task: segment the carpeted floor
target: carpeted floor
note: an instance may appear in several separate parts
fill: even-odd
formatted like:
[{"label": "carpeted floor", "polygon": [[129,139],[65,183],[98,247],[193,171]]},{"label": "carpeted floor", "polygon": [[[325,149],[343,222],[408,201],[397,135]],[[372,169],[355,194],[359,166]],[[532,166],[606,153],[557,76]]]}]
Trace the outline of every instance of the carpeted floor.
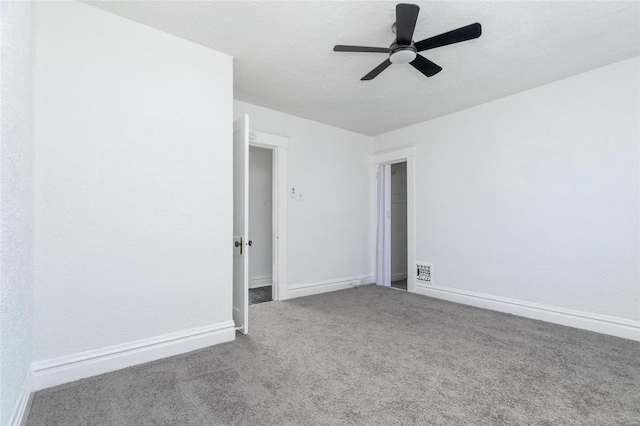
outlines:
[{"label": "carpeted floor", "polygon": [[368,286],[287,301],[261,304],[250,307],[251,334],[233,342],[76,382],[36,393],[28,425],[398,425],[529,424],[560,425],[640,425],[640,343],[447,302],[376,286]]}]

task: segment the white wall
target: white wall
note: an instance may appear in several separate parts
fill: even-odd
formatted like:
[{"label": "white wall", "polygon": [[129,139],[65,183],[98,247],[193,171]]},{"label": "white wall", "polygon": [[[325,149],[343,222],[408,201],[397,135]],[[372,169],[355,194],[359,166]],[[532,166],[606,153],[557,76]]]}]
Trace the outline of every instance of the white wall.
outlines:
[{"label": "white wall", "polygon": [[273,247],[272,197],[273,193],[272,188],[272,150],[251,147],[249,155],[249,237],[253,243],[249,260],[249,288],[271,285],[273,261],[272,251]]},{"label": "white wall", "polygon": [[307,284],[360,276],[373,276],[373,262],[370,256],[370,248],[373,243],[370,236],[371,217],[370,176],[370,137],[239,101],[234,101],[234,118],[247,113],[250,118],[250,128],[259,131],[289,137],[288,162],[288,173],[289,189],[294,186],[298,194],[303,193],[302,201],[288,198],[288,268],[289,288]]},{"label": "white wall", "polygon": [[35,279],[35,361],[43,360],[231,320],[232,242],[232,59],[226,55],[78,2],[42,3],[37,4],[36,124]]},{"label": "white wall", "polygon": [[407,162],[391,164],[391,240],[390,244],[391,254],[391,280],[405,279],[407,276]]},{"label": "white wall", "polygon": [[34,185],[34,106],[33,102],[35,59],[35,4],[28,2],[2,2],[0,6],[0,69],[0,240],[0,424],[4,425],[16,420],[22,396],[28,395],[27,382],[32,356],[33,303]]},{"label": "white wall", "polygon": [[435,285],[632,320],[640,320],[639,122],[640,112],[639,61],[636,57],[477,107],[375,137],[373,150],[381,151],[399,146],[414,145],[416,149],[417,260],[435,263]]}]

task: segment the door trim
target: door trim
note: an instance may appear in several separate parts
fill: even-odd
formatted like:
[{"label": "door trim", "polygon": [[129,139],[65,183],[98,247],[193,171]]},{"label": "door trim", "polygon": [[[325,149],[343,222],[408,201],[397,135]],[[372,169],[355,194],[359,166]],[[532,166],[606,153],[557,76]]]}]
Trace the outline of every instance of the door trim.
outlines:
[{"label": "door trim", "polygon": [[[415,278],[416,280],[415,254],[416,217],[415,210],[416,191],[415,178],[415,147],[405,147],[405,148],[374,154],[371,156],[373,189],[372,198],[372,223],[377,223],[377,194],[376,187],[378,166],[382,164],[391,164],[407,162],[407,292],[416,293]],[[376,241],[377,225],[372,228],[372,241]],[[374,244],[372,254],[374,260],[373,264],[377,265],[376,254],[376,248]],[[375,268],[377,275],[377,268]]]},{"label": "door trim", "polygon": [[272,213],[273,257],[272,277],[273,277],[272,297],[274,301],[287,299],[288,278],[287,267],[287,196],[288,150],[289,138],[255,131],[256,139],[248,141],[250,146],[268,149],[272,150],[273,172],[272,185],[273,209]]}]

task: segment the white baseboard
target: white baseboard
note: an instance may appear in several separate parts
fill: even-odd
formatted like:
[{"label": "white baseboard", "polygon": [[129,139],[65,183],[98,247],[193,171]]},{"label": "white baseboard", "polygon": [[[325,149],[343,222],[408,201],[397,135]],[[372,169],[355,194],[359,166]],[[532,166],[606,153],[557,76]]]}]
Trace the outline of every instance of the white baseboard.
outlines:
[{"label": "white baseboard", "polygon": [[31,366],[27,372],[27,376],[20,395],[10,419],[8,425],[13,426],[22,426],[26,424],[27,419],[33,397],[35,379],[34,381],[34,372]]},{"label": "white baseboard", "polygon": [[391,277],[391,281],[394,281],[407,279],[408,275],[407,273],[401,273],[397,274],[392,274]]},{"label": "white baseboard", "polygon": [[416,285],[416,293],[431,297],[520,316],[524,317],[591,331],[623,338],[640,341],[640,321],[636,321],[627,319],[596,314],[507,298],[445,287]]},{"label": "white baseboard", "polygon": [[231,320],[216,324],[131,342],[33,363],[33,369],[35,377],[35,391],[136,365],[188,352],[209,346],[235,340],[235,323]]},{"label": "white baseboard", "polygon": [[373,283],[374,279],[372,276],[353,276],[308,283],[292,285],[288,287],[287,294],[287,299],[290,299],[318,294],[328,292],[340,290]]},{"label": "white baseboard", "polygon": [[251,279],[250,278],[249,287],[250,289],[268,286],[271,286],[273,282],[272,277],[273,276],[265,276],[263,277],[255,277]]}]

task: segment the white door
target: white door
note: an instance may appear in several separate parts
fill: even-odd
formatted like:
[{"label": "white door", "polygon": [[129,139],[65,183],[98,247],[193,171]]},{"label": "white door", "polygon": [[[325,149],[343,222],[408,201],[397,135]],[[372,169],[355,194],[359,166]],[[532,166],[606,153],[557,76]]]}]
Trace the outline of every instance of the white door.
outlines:
[{"label": "white door", "polygon": [[249,153],[249,117],[245,115],[234,122],[233,133],[233,251],[233,317],[236,327],[240,327],[243,334],[248,334],[248,262],[250,242],[247,238],[249,231],[248,197],[249,193],[249,169],[248,165]]}]

